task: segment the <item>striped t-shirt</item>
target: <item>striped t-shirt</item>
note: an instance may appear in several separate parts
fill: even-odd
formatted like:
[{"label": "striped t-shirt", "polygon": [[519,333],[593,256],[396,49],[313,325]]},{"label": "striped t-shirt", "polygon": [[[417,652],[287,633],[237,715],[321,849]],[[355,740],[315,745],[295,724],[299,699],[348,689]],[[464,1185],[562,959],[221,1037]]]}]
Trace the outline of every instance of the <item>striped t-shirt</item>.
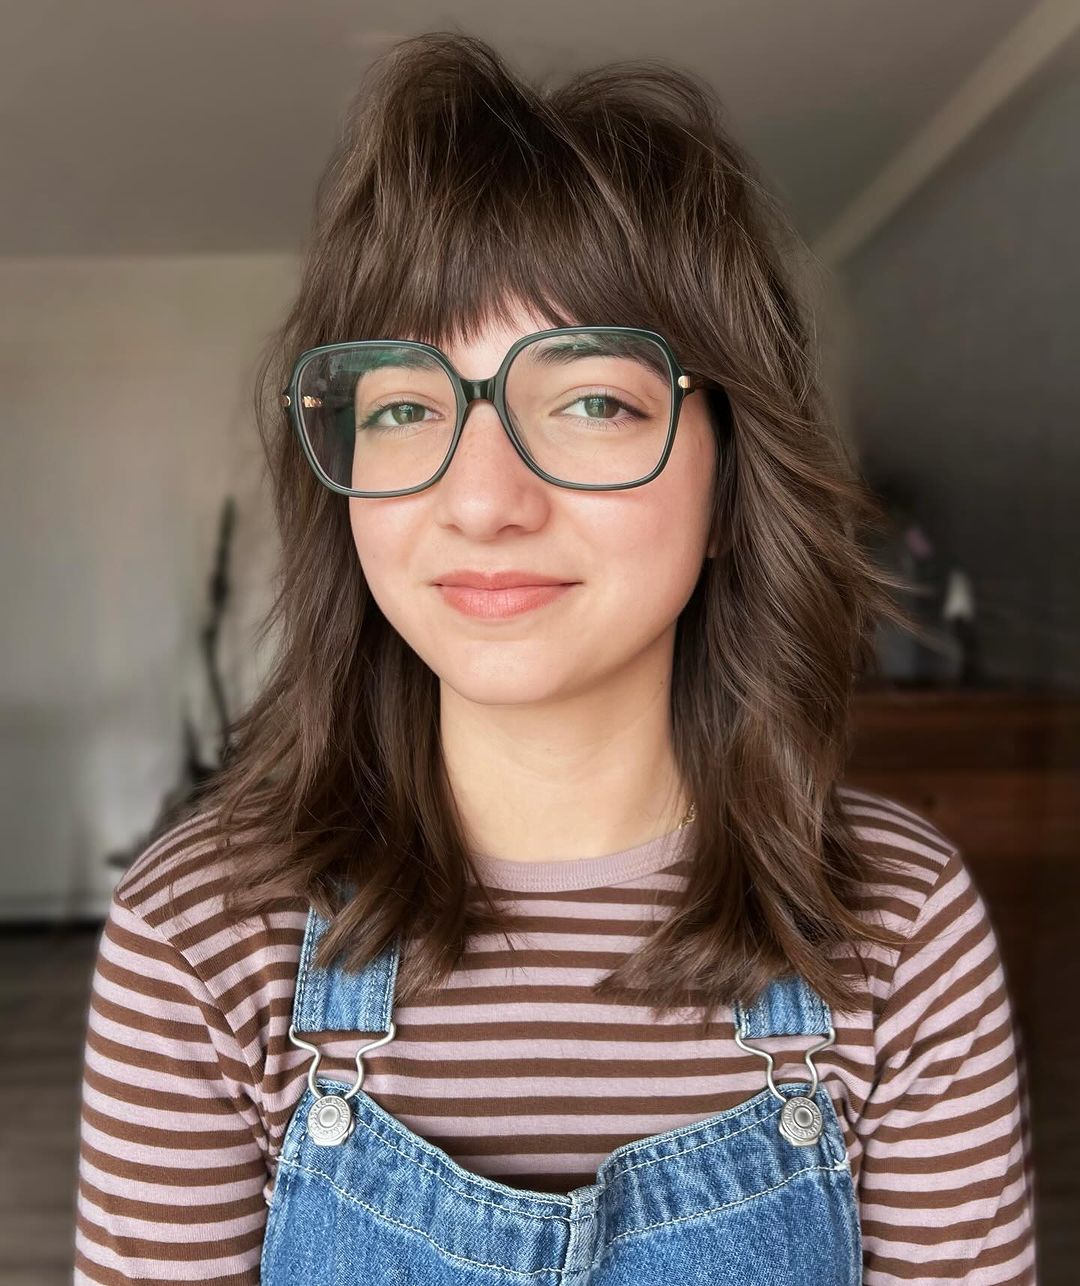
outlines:
[{"label": "striped t-shirt", "polygon": [[[255,1286],[277,1153],[290,1117],[303,1092],[310,1056],[287,1039],[307,907],[298,901],[275,904],[267,930],[254,918],[238,926],[223,915],[221,846],[208,815],[178,824],[148,847],[116,886],[98,952],[89,1010],[82,1091],[75,1282],[194,1282]],[[395,1038],[365,1056],[364,1092],[408,1127],[473,1172],[527,1189],[563,1192],[592,1181],[601,1160],[618,1145],[714,1116],[764,1088],[764,1061],[735,1044],[730,1008],[721,1006],[706,1034],[677,1014],[656,1020],[647,1008],[595,999],[589,991],[672,905],[688,864],[681,855],[688,827],[612,855],[534,863],[476,855],[484,882],[511,895],[512,934],[475,939],[447,985],[394,1008]],[[866,1286],[890,1283],[1033,1283],[1032,1167],[1024,1065],[994,929],[958,849],[928,820],[884,796],[846,788],[840,792],[863,846],[894,859],[861,899],[864,912],[922,942],[897,950],[865,946],[866,982],[852,952],[849,971],[864,993],[855,1013],[833,1012],[836,1041],[813,1059],[838,1111],[859,1196]],[[324,1052],[318,1076],[353,1083],[357,1035],[328,1033],[313,1039]],[[776,1080],[803,1079],[806,1037],[775,1037]]]}]

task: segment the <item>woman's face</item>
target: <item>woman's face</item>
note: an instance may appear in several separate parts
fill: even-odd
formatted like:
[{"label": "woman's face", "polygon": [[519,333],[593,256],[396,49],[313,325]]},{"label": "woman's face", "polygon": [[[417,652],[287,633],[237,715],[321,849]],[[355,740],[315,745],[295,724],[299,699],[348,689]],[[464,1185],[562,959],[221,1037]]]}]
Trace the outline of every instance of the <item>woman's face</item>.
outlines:
[{"label": "woman's face", "polygon": [[[673,625],[696,585],[706,552],[716,445],[702,391],[685,398],[672,451],[662,472],[646,485],[621,491],[581,491],[555,486],[534,475],[518,456],[490,402],[472,403],[458,448],[445,474],[430,488],[408,496],[349,499],[351,526],[362,569],[375,601],[391,625],[436,674],[462,698],[488,706],[554,702],[599,688],[652,657],[669,666]],[[537,606],[508,615],[484,616],[462,611],[437,584],[445,574],[458,570],[535,572],[570,584]],[[464,378],[483,378],[495,372],[513,340],[551,324],[519,308],[510,327],[495,322],[472,342],[446,348],[446,355]],[[483,602],[506,601],[514,592],[483,591]]]}]

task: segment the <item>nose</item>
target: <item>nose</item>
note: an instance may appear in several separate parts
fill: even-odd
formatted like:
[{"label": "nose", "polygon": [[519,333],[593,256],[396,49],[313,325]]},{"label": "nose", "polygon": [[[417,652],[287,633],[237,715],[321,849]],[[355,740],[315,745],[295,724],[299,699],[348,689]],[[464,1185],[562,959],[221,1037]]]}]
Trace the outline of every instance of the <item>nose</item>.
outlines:
[{"label": "nose", "polygon": [[[493,440],[489,441],[483,450],[483,455],[488,458],[500,445],[506,447],[516,456],[516,449],[491,398],[483,394],[470,395],[464,410],[462,429],[457,455],[462,447],[467,446],[469,440],[474,440],[482,434],[486,424],[488,434],[493,435]],[[469,439],[466,432],[470,423],[480,421]]]},{"label": "nose", "polygon": [[513,479],[518,483],[533,472],[529,464],[521,455],[517,445],[506,428],[490,395],[492,381],[473,381],[467,390],[468,400],[465,408],[460,437],[443,480],[465,486],[465,491],[490,496],[503,484]]}]

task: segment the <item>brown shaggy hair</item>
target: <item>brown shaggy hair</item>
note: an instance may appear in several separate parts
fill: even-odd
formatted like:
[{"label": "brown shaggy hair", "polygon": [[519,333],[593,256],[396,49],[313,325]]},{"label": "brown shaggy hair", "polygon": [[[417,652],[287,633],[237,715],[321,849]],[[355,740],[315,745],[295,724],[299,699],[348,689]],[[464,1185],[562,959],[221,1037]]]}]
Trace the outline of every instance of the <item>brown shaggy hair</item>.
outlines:
[{"label": "brown shaggy hair", "polygon": [[752,1000],[772,978],[796,970],[835,1008],[853,1010],[858,995],[834,957],[843,944],[899,945],[899,936],[856,910],[872,859],[858,843],[837,791],[848,753],[849,703],[857,679],[875,666],[874,626],[883,619],[918,632],[889,591],[909,586],[875,566],[857,539],[861,524],[879,527],[883,511],[858,474],[827,407],[801,302],[780,248],[801,245],[721,120],[722,110],[706,83],[650,59],[606,65],[546,90],[524,82],[489,45],[465,34],[437,32],[402,41],[369,68],[317,191],[313,226],[297,297],[260,363],[256,413],[270,468],[283,547],[280,589],[261,632],[281,624],[279,648],[267,685],[231,728],[232,750],[196,806],[216,812],[230,859],[226,907],[238,920],[299,896],[334,920],[316,962],[358,968],[400,932],[423,943],[403,958],[399,995],[444,981],[475,931],[510,928],[493,890],[469,899],[470,852],[440,756],[439,679],[385,620],[364,582],[343,498],[317,482],[278,400],[297,356],[310,346],[347,339],[412,336],[440,346],[506,314],[507,301],[524,301],[556,326],[606,324],[652,328],[667,336],[684,368],[724,386],[707,397],[719,447],[711,533],[718,543],[676,625],[671,711],[674,754],[698,820],[688,834],[689,878],[671,917],[597,988],[597,995],[631,994],[657,1011],[699,1003],[706,1023],[717,1005]]}]

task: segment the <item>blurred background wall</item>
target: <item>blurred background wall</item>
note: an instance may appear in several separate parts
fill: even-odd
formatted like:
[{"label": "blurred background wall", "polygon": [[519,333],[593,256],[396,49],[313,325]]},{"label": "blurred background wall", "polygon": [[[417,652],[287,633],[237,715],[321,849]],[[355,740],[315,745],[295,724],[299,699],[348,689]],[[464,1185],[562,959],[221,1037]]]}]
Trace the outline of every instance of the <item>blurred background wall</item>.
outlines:
[{"label": "blurred background wall", "polygon": [[117,873],[104,857],[140,833],[175,780],[183,751],[180,720],[186,707],[205,728],[208,702],[200,657],[200,628],[221,500],[234,493],[239,509],[234,556],[242,574],[223,626],[220,656],[232,699],[241,700],[257,681],[261,666],[251,633],[272,587],[273,532],[252,419],[253,355],[288,293],[296,264],[293,255],[222,255],[33,257],[0,259],[0,325],[6,466],[0,475],[0,529],[6,554],[0,566],[0,594],[5,618],[0,669],[0,806],[5,821],[0,869],[0,915],[10,918],[68,917],[104,912]]}]

